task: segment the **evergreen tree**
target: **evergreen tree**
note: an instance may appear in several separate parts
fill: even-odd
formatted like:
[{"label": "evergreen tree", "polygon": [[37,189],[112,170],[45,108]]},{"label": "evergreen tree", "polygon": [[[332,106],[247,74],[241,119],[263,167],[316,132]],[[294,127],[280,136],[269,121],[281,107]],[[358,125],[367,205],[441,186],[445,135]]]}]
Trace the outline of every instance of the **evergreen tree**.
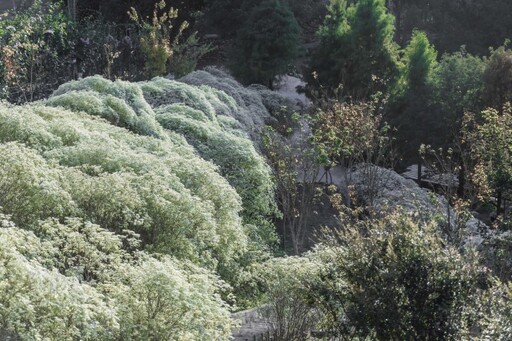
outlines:
[{"label": "evergreen tree", "polygon": [[[203,25],[209,31],[206,33],[218,33],[224,38],[235,38],[236,33],[243,24],[244,14],[243,16],[242,6],[245,0],[212,0],[206,7]],[[229,21],[225,19],[229,17]]]},{"label": "evergreen tree", "polygon": [[[235,76],[245,83],[257,83],[264,84],[272,88],[273,82],[276,76],[287,71],[290,65],[299,55],[300,47],[299,47],[301,31],[293,14],[287,5],[278,0],[266,0],[251,9],[247,18],[237,35],[231,57],[231,63],[230,67]],[[247,7],[254,2],[249,0]]]},{"label": "evergreen tree", "polygon": [[307,74],[309,86],[313,89],[319,85],[325,86],[330,92],[340,86],[344,89],[342,94],[356,100],[366,99],[376,92],[384,89],[386,84],[396,75],[396,55],[397,47],[393,40],[394,30],[394,17],[388,13],[384,0],[361,0],[356,3],[349,5],[346,0],[331,0],[323,26],[319,29],[320,45],[313,55],[309,71]]},{"label": "evergreen tree", "polygon": [[484,82],[483,77],[486,64],[482,58],[470,54],[463,48],[459,52],[443,55],[438,68],[435,73],[435,91],[434,98],[435,102],[439,104],[442,112],[442,116],[447,126],[453,131],[458,131],[464,112],[480,112],[484,106]]},{"label": "evergreen tree", "polygon": [[420,144],[437,144],[440,136],[434,133],[440,128],[440,122],[436,114],[438,110],[433,106],[431,99],[433,95],[434,74],[437,67],[437,52],[424,32],[415,31],[409,44],[405,50],[399,79],[393,91],[390,107],[390,119],[393,125],[398,128],[398,144],[401,148],[407,161],[418,160]]},{"label": "evergreen tree", "polygon": [[508,47],[509,42],[507,41],[504,45],[495,50],[491,49],[491,55],[487,62],[487,63],[484,73],[484,79],[487,96],[487,104],[502,113],[506,103],[512,101],[512,51]]}]

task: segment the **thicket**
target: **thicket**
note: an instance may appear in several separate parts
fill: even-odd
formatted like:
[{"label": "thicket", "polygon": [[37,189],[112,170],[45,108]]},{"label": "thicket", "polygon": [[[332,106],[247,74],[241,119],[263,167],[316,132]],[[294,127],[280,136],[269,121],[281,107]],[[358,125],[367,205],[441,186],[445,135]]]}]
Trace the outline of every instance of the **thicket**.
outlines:
[{"label": "thicket", "polygon": [[443,233],[435,219],[420,222],[416,218],[405,213],[396,212],[387,216],[355,221],[343,220],[346,224],[337,232],[333,233],[312,251],[301,258],[293,257],[270,261],[261,266],[255,277],[267,290],[270,302],[268,313],[273,322],[272,329],[277,340],[299,340],[309,336],[312,330],[323,331],[323,335],[344,339],[364,338],[380,340],[419,338],[467,339],[510,338],[509,326],[511,297],[510,287],[493,278],[485,267],[480,264],[477,253],[470,248],[462,249],[446,243]]},{"label": "thicket", "polygon": [[[2,305],[2,331],[22,339],[147,340],[196,340],[229,339],[233,325],[228,313],[236,303],[246,304],[244,281],[250,264],[269,257],[276,238],[271,219],[276,212],[273,195],[274,187],[269,168],[236,118],[257,104],[269,116],[258,91],[245,89],[238,101],[221,90],[204,85],[200,87],[161,78],[141,83],[115,82],[96,76],[64,84],[47,100],[19,106],[2,103],[0,109],[0,205],[2,227],[0,237],[4,258],[0,279],[5,289],[0,298]],[[223,83],[214,75],[203,71],[213,83]],[[232,80],[233,91],[244,88]]]},{"label": "thicket", "polygon": [[301,32],[295,17],[286,4],[275,0],[267,0],[255,5],[249,1],[250,5],[242,6],[242,11],[247,11],[248,13],[235,38],[229,64],[234,75],[245,83],[256,83],[263,84],[272,89],[275,77],[285,73],[290,69],[290,65],[299,57]]},{"label": "thicket", "polygon": [[[9,16],[0,20],[0,97],[16,103],[26,102],[47,97],[60,85],[70,80],[98,74],[110,79],[140,80],[156,76],[164,76],[171,72],[178,78],[194,70],[199,60],[213,48],[209,45],[201,44],[195,32],[190,29],[187,21],[178,16],[179,10],[168,7],[164,1],[152,3],[152,16],[146,16],[144,11],[139,12],[133,7],[130,12],[131,22],[111,22],[100,15],[70,16],[71,2],[66,6],[60,2],[46,3],[41,0],[37,0],[28,9],[12,10]],[[125,14],[131,8],[124,7]]]}]

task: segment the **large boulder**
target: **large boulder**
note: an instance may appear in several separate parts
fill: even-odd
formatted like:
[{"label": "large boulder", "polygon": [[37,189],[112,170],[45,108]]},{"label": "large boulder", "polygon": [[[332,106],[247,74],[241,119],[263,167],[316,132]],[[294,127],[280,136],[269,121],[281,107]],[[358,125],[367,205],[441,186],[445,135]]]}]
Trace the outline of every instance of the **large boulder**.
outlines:
[{"label": "large boulder", "polygon": [[[447,232],[454,233],[462,232],[465,241],[477,246],[481,245],[489,232],[489,227],[481,221],[472,216],[468,219],[464,219],[457,214],[444,196],[427,189],[421,188],[415,181],[408,179],[394,171],[370,164],[361,164],[346,175],[347,183],[355,192],[360,204],[379,213],[400,208],[413,213],[421,219],[436,216],[441,224],[447,228]],[[342,183],[342,187],[348,186]]]}]

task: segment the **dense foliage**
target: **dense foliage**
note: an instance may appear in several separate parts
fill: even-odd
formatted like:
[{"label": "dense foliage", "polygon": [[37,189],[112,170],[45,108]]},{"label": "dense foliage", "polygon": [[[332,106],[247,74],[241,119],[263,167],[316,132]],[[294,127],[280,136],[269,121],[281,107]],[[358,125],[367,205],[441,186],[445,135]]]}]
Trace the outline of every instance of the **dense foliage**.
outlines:
[{"label": "dense foliage", "polygon": [[130,9],[131,23],[109,22],[105,17],[89,14],[79,20],[72,14],[77,12],[71,8],[76,2],[69,1],[65,6],[62,2],[48,3],[38,0],[24,10],[12,10],[7,17],[0,16],[0,97],[16,103],[22,103],[46,97],[61,84],[67,81],[85,76],[100,74],[109,79],[141,80],[145,77],[163,76],[170,72],[180,77],[194,70],[199,60],[213,49],[211,45],[201,43],[195,31],[189,30],[189,23],[183,20],[177,9],[167,7],[164,0],[150,5],[154,12],[150,18],[140,6],[133,4],[138,9],[125,7],[124,14]]},{"label": "dense foliage", "polygon": [[[507,340],[512,338],[512,224],[510,205],[512,198],[512,52],[509,47],[509,1],[297,0],[130,1],[35,1],[0,17],[0,100],[0,133],[0,340],[229,340],[236,323],[229,314],[234,310],[261,304],[274,340],[306,340],[314,336],[332,339],[462,339]],[[417,162],[417,184],[390,169],[397,154],[400,168]],[[304,72],[306,98],[289,88],[300,76]],[[201,58],[215,45],[217,49],[208,59],[203,70],[195,70]],[[247,88],[223,70],[229,68]],[[285,95],[271,91],[278,84]],[[295,257],[274,258],[291,252]],[[428,185],[436,194],[419,187]]]},{"label": "dense foliage", "polygon": [[300,29],[293,14],[284,2],[273,0],[267,0],[250,9],[244,24],[238,32],[236,37],[231,60],[231,68],[235,76],[247,83],[256,83],[265,84],[272,90],[274,79],[278,75],[283,74],[289,69],[289,65],[299,56]]},{"label": "dense foliage", "polygon": [[69,219],[63,224],[54,219],[43,220],[33,227],[33,232],[18,227],[10,221],[8,216],[1,215],[0,237],[2,266],[0,272],[2,315],[1,329],[23,340],[47,339],[52,340],[184,340],[228,339],[231,324],[227,307],[219,297],[223,283],[206,271],[186,262],[181,262],[167,256],[155,258],[140,250],[137,236],[129,233],[117,235],[98,226],[78,219]]},{"label": "dense foliage", "polygon": [[397,47],[393,40],[394,26],[394,17],[388,13],[383,0],[363,0],[352,3],[342,0],[332,0],[328,8],[328,12],[323,25],[319,30],[320,45],[313,54],[306,78],[313,89],[323,85],[330,92],[339,87],[343,96],[356,100],[362,100],[367,99],[377,91],[384,90],[386,83],[392,81],[396,74],[396,57]]},{"label": "dense foliage", "polygon": [[[420,338],[464,339],[472,337],[510,337],[509,322],[504,322],[510,315],[511,296],[509,288],[492,279],[485,267],[480,265],[477,254],[471,249],[459,249],[447,244],[435,220],[419,222],[416,217],[398,213],[393,213],[386,217],[348,223],[337,233],[333,234],[313,251],[300,258],[293,257],[267,262],[256,275],[255,280],[266,286],[271,304],[267,309],[275,324],[272,329],[278,340],[299,340],[311,330],[322,329],[341,339],[352,339],[357,338],[382,340]],[[499,293],[499,298],[491,299],[493,293]]]},{"label": "dense foliage", "polygon": [[[266,255],[275,238],[269,218],[275,213],[272,182],[269,169],[236,118],[243,109],[233,98],[221,90],[206,86],[198,87],[161,78],[139,84],[120,81],[113,82],[97,76],[63,84],[47,101],[19,106],[2,103],[0,109],[0,201],[3,228],[0,239],[5,260],[0,279],[6,289],[0,298],[5,310],[1,329],[27,340],[35,338],[109,340],[200,340],[227,339],[231,331],[228,305],[221,298],[230,298],[230,286],[216,276],[221,276],[237,290],[244,266]],[[258,91],[247,91],[247,97],[239,99],[246,108],[251,97],[266,111]],[[213,80],[215,75],[204,72]]]},{"label": "dense foliage", "polygon": [[54,88],[69,79],[69,75],[73,72],[74,66],[71,60],[61,56],[72,53],[73,41],[74,23],[60,11],[58,5],[50,5],[44,11],[42,1],[37,0],[31,8],[15,17],[0,21],[0,98],[8,98],[17,103],[35,100],[43,94],[47,95]]}]

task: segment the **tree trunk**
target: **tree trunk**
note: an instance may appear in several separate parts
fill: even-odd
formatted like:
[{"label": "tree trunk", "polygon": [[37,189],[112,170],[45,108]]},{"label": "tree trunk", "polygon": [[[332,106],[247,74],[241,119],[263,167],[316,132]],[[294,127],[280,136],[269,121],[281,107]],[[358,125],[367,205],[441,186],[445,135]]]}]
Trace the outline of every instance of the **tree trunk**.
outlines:
[{"label": "tree trunk", "polygon": [[465,195],[465,168],[463,160],[461,158],[460,163],[460,165],[458,178],[459,184],[458,182],[457,194],[459,198],[464,199]]},{"label": "tree trunk", "polygon": [[77,1],[79,0],[69,0],[67,1],[68,7],[68,15],[71,20],[75,22],[76,22],[77,18]]},{"label": "tree trunk", "polygon": [[500,189],[497,193],[497,207],[496,211],[497,215],[499,215],[504,212],[502,212],[502,192]]},{"label": "tree trunk", "polygon": [[401,0],[396,1],[396,25],[397,39],[400,46],[403,46],[403,36],[404,36],[402,28],[402,5]]}]

